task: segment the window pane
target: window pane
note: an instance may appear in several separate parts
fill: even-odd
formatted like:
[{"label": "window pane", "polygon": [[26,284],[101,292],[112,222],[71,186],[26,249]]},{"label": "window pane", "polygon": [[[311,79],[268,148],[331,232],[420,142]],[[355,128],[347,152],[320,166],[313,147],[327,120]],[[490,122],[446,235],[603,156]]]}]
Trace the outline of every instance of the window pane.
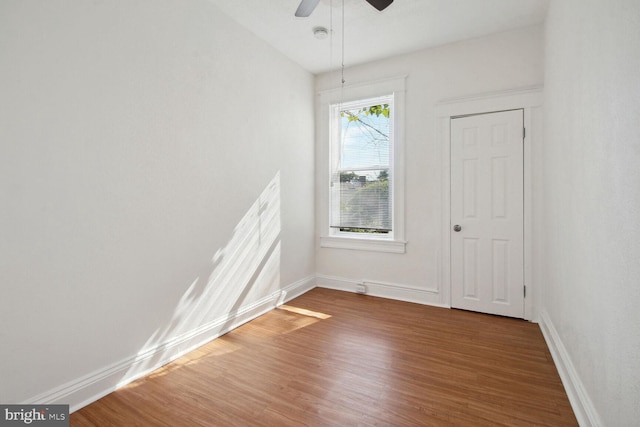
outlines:
[{"label": "window pane", "polygon": [[336,220],[332,226],[343,231],[354,231],[388,233],[391,229],[389,172],[388,168],[380,170],[352,170],[339,173],[339,182],[334,183],[334,187],[339,186],[339,198],[340,202]]},{"label": "window pane", "polygon": [[348,109],[340,111],[341,121],[341,145],[340,156],[341,169],[389,166],[390,159],[389,116],[390,110],[388,104],[352,109]]}]

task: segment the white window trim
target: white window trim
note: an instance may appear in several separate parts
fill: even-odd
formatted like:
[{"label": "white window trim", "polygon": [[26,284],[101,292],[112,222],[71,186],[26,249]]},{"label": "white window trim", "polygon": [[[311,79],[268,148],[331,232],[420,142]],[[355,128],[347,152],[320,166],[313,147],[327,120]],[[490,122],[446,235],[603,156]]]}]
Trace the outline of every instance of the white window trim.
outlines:
[{"label": "white window trim", "polygon": [[[320,246],[324,248],[335,248],[368,251],[399,253],[404,253],[406,248],[405,233],[405,179],[404,132],[405,84],[406,76],[391,78],[353,85],[319,92],[318,151],[320,166],[318,176],[319,203],[324,214],[319,217]],[[393,231],[390,236],[384,236],[372,234],[355,236],[351,233],[331,233],[329,225],[330,207],[329,185],[330,179],[330,135],[331,105],[341,102],[349,102],[391,94],[394,94],[394,125],[393,170],[392,190],[393,198]]]}]

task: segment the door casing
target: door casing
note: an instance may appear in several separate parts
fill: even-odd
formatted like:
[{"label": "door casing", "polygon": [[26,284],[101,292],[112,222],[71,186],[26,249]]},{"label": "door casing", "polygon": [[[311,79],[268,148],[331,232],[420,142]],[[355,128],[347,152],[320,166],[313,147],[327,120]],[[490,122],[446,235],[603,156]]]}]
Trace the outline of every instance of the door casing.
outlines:
[{"label": "door casing", "polygon": [[539,289],[534,280],[533,251],[539,244],[533,240],[533,199],[533,186],[534,174],[532,170],[533,157],[539,147],[542,136],[542,114],[543,92],[542,87],[531,87],[484,94],[441,101],[436,107],[436,136],[440,142],[442,161],[441,180],[442,184],[441,217],[441,250],[439,254],[439,289],[441,296],[442,305],[451,307],[451,273],[450,232],[452,225],[450,221],[450,193],[451,189],[450,174],[451,163],[450,154],[450,121],[452,117],[517,109],[524,109],[524,124],[526,131],[524,142],[524,279],[527,292],[524,307],[524,319],[537,322],[538,314],[536,301],[540,300]]}]

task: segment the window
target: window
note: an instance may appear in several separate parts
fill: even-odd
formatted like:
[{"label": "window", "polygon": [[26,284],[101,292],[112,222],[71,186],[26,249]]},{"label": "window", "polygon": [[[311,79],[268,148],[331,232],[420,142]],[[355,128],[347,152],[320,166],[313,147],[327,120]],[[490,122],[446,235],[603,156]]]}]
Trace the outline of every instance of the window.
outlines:
[{"label": "window", "polygon": [[393,155],[393,94],[376,98],[346,103],[335,104],[331,106],[331,124],[332,134],[330,198],[331,208],[330,222],[331,234],[348,233],[359,233],[385,235],[391,235],[393,231],[392,181],[393,177],[392,159]]},{"label": "window", "polygon": [[404,77],[322,92],[320,96],[321,105],[319,118],[321,149],[317,152],[325,154],[319,163],[323,181],[326,185],[321,192],[320,206],[326,213],[320,216],[321,237],[320,244],[324,247],[404,253],[404,165],[402,132],[404,97]]}]

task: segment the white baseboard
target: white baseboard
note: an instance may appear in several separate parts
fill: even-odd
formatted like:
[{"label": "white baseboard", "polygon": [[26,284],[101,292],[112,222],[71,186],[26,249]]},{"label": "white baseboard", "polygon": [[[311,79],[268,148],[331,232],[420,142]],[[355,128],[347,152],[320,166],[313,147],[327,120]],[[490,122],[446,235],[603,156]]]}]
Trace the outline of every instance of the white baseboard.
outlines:
[{"label": "white baseboard", "polygon": [[556,366],[575,415],[580,426],[583,427],[599,427],[603,425],[601,420],[586,391],[580,378],[558,333],[549,316],[545,310],[541,310],[539,318],[539,325]]},{"label": "white baseboard", "polygon": [[356,293],[359,285],[364,285],[365,294],[373,296],[403,301],[446,308],[451,307],[441,302],[442,296],[437,289],[429,288],[420,288],[406,285],[366,280],[356,280],[324,275],[317,275],[317,286],[323,288],[352,292]]},{"label": "white baseboard", "polygon": [[280,297],[278,301],[278,306],[283,304],[315,288],[316,286],[316,277],[315,275],[300,280],[292,284],[287,286],[280,291]]},{"label": "white baseboard", "polygon": [[310,290],[315,287],[315,277],[311,276],[291,284],[256,302],[242,307],[236,311],[156,346],[142,353],[120,361],[75,380],[67,383],[29,399],[28,404],[69,404],[71,413],[95,401],[135,380],[140,378],[253,319]]}]

